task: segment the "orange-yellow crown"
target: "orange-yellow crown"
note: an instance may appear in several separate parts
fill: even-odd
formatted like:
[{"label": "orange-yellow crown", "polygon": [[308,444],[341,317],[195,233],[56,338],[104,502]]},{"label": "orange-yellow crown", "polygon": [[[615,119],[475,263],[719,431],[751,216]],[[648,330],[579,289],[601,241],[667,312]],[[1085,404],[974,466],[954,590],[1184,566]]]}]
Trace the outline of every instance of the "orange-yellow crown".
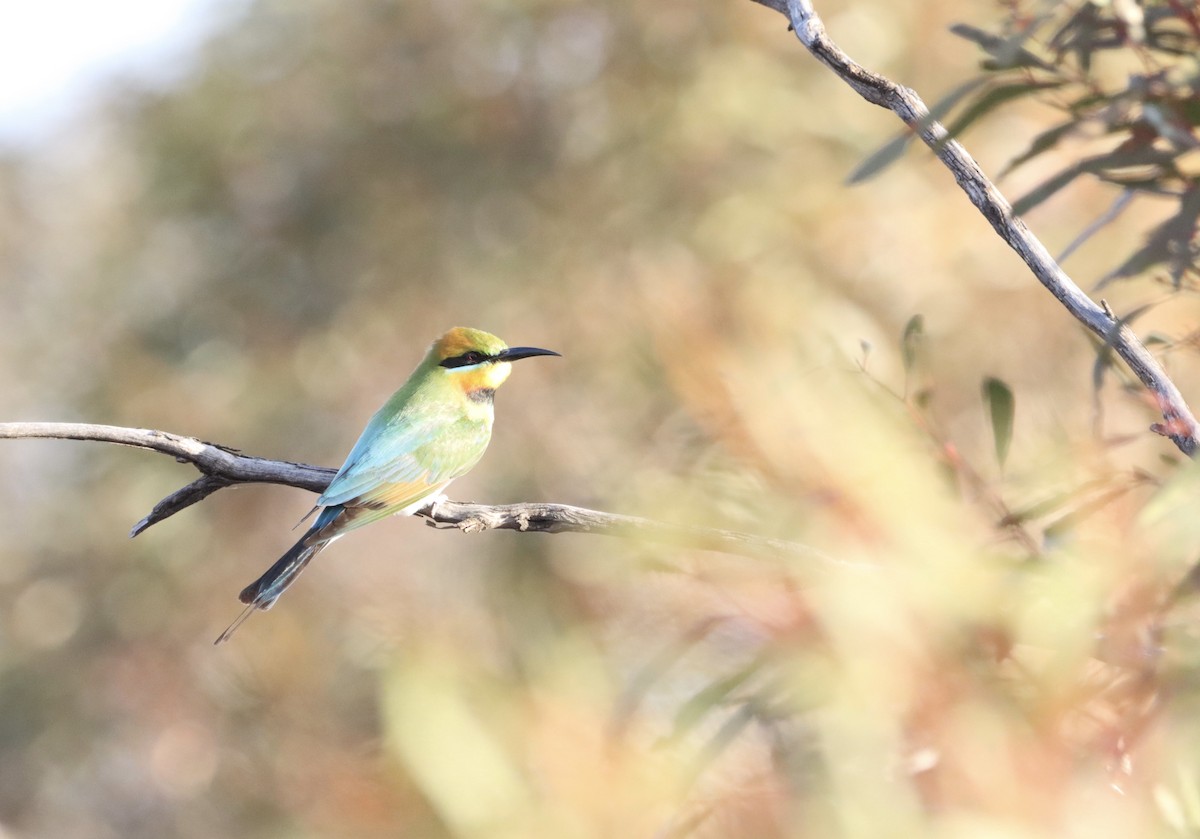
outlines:
[{"label": "orange-yellow crown", "polygon": [[494,356],[508,348],[506,343],[496,336],[478,329],[463,327],[453,327],[433,343],[432,352],[439,362],[447,359],[459,357],[473,351],[478,352],[485,356]]}]

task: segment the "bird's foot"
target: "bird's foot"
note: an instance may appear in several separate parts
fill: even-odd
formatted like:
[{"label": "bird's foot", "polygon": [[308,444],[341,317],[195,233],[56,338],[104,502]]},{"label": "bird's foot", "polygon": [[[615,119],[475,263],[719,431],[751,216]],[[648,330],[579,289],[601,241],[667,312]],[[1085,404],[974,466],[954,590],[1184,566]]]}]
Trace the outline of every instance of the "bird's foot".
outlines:
[{"label": "bird's foot", "polygon": [[440,492],[430,498],[426,508],[427,513],[430,518],[436,520],[439,515],[439,509],[441,505],[449,500],[445,494]]}]

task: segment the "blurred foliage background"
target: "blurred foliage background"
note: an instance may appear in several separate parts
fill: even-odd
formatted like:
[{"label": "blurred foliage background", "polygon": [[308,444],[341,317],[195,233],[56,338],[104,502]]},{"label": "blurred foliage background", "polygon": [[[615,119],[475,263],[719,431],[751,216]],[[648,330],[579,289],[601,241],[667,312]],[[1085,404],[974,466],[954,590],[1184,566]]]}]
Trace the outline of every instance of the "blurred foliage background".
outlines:
[{"label": "blurred foliage background", "polygon": [[[0,449],[0,832],[15,837],[445,837],[1174,836],[1200,832],[1197,647],[1185,604],[1169,598],[1200,552],[1195,470],[1147,429],[1157,412],[1023,269],[927,152],[913,152],[853,189],[844,180],[898,128],[809,58],[776,13],[747,2],[248,0],[223,6],[224,25],[170,90],[115,89],[45,146],[0,160],[0,412],[4,419],[74,420],[167,429],[269,457],[337,465],[370,415],[444,329],[460,323],[563,352],[564,359],[522,365],[499,397],[492,450],[451,495],[480,502],[551,500],[781,537],[816,546],[834,561],[783,563],[589,536],[436,533],[409,519],[380,523],[327,551],[283,601],[218,649],[210,641],[238,612],[235,594],[289,546],[310,496],[265,485],[225,490],[129,542],[127,528],[195,473],[158,455],[96,444],[7,440]],[[1049,23],[1029,39],[1010,16],[1025,4],[831,0],[817,4],[833,37],[855,58],[935,100],[977,75],[981,37],[953,37],[954,22],[1055,52]],[[1086,288],[1101,280],[1117,314],[1134,313],[1186,395],[1200,402],[1194,335],[1198,307],[1174,237],[1163,259],[1113,277],[1155,228],[1197,202],[1179,198],[1184,165],[1171,158],[1173,190],[1141,199],[1074,250],[1065,267]],[[962,138],[987,171],[999,172],[1064,117],[1057,85],[983,107]],[[1027,219],[1054,252],[1075,241],[1129,184],[1081,176],[1041,199]],[[1005,175],[1009,196],[1028,195],[1128,124],[1093,109],[1087,126]],[[1111,49],[1061,73],[1103,97],[1165,58],[1099,26]],[[1002,467],[981,382],[1016,397],[1012,441]],[[1196,103],[1195,58],[1163,84],[1185,105]],[[1073,3],[1112,16],[1130,6]],[[986,73],[1044,72],[1008,62]]]}]

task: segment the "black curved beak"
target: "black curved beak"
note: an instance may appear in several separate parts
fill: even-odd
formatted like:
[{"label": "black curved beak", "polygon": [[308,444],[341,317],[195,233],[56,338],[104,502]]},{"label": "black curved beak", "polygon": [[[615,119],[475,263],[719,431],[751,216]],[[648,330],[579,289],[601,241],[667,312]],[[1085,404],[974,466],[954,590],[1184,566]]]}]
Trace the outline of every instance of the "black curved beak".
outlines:
[{"label": "black curved beak", "polygon": [[557,356],[561,357],[561,354],[550,350],[532,347],[511,347],[502,351],[494,356],[495,360],[508,362],[536,356]]}]

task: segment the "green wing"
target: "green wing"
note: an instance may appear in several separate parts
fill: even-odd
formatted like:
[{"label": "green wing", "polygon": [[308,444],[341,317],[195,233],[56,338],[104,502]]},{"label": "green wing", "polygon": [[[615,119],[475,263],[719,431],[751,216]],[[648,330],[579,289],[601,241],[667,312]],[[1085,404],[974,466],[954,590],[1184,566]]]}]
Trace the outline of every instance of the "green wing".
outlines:
[{"label": "green wing", "polygon": [[434,409],[389,411],[386,405],[368,424],[336,476],[316,503],[320,506],[370,507],[395,512],[436,493],[450,481],[466,472],[478,462],[490,440],[490,424],[472,420],[451,409]]}]

